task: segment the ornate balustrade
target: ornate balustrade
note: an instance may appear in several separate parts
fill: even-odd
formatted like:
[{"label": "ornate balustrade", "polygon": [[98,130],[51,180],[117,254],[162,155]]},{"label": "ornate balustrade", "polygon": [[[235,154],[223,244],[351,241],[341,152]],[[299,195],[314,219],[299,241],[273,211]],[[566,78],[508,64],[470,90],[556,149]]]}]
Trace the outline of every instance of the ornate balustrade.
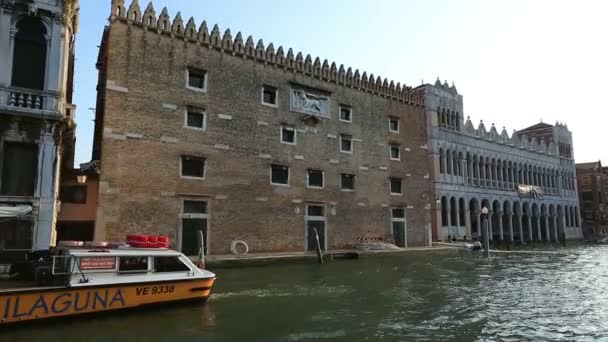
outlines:
[{"label": "ornate balustrade", "polygon": [[56,92],[31,89],[0,85],[0,108],[12,111],[17,111],[26,112],[34,114],[38,113],[43,114],[56,114],[63,112],[60,106],[60,94]]}]

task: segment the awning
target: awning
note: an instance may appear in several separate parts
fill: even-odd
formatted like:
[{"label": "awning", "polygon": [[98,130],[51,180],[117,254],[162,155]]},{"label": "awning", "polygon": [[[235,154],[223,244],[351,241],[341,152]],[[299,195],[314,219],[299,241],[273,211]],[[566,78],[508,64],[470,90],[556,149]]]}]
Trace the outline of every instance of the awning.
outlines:
[{"label": "awning", "polygon": [[543,195],[544,195],[543,191],[540,187],[529,185],[518,185],[518,190],[519,196],[524,198],[539,199],[543,199]]},{"label": "awning", "polygon": [[16,206],[12,207],[6,206],[0,206],[0,218],[11,218],[21,216],[29,213],[33,210],[31,206]]}]

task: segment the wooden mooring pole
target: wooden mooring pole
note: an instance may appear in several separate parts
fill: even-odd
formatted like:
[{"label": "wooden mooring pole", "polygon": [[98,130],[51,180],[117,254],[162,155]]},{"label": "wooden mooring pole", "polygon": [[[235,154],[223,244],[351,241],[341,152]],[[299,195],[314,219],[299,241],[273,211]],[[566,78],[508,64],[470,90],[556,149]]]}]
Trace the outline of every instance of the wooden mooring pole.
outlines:
[{"label": "wooden mooring pole", "polygon": [[319,237],[318,232],[316,228],[314,228],[316,240],[316,249],[319,263],[322,264],[324,264],[323,256]]}]

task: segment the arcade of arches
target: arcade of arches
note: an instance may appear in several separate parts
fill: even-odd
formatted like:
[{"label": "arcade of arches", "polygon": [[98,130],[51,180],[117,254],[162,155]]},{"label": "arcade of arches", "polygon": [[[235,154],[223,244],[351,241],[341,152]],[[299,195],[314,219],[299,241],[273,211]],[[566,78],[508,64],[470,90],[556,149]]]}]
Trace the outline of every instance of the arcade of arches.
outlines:
[{"label": "arcade of arches", "polygon": [[539,203],[539,201],[531,200],[504,201],[472,198],[441,196],[441,223],[447,236],[460,237],[474,237],[481,236],[481,209],[485,207],[489,210],[487,217],[490,240],[527,242],[532,241],[558,241],[568,228],[579,228],[580,224],[578,212],[578,208],[574,206],[550,203]]}]

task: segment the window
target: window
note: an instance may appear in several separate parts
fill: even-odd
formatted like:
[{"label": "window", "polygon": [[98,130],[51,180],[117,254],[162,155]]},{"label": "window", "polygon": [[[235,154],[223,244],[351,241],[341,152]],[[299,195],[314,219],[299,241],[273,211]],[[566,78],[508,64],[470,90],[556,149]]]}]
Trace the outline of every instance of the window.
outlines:
[{"label": "window", "polygon": [[271,184],[278,185],[289,185],[289,167],[281,165],[271,165]]},{"label": "window", "polygon": [[148,256],[144,257],[119,257],[119,267],[118,271],[126,273],[144,273],[148,271]]},{"label": "window", "polygon": [[593,201],[593,191],[582,191],[582,199],[585,201]]},{"label": "window", "polygon": [[339,115],[340,121],[348,122],[352,122],[352,108],[348,106],[340,105],[339,109],[340,111]]},{"label": "window", "polygon": [[392,212],[392,218],[395,219],[405,219],[405,209],[402,207],[391,208]]},{"label": "window", "polygon": [[346,191],[354,191],[355,189],[355,175],[342,173],[341,176],[341,190]]},{"label": "window", "polygon": [[183,202],[184,207],[183,208],[183,213],[192,214],[206,214],[207,212],[207,202],[205,201],[187,201],[187,200]]},{"label": "window", "polygon": [[3,155],[1,155],[2,161],[2,171],[0,183],[0,195],[15,196],[33,196],[36,184],[38,159],[38,145],[34,144],[5,142],[4,147]]},{"label": "window", "polygon": [[389,118],[389,130],[390,132],[399,133],[399,119],[397,118],[391,118],[393,117]]},{"label": "window", "polygon": [[278,89],[274,87],[265,85],[262,88],[262,104],[268,105],[270,106],[277,107],[278,105],[277,101],[278,93]]},{"label": "window", "polygon": [[194,109],[188,109],[186,112],[186,119],[185,121],[186,127],[196,129],[205,130],[206,128],[206,121],[205,114]]},{"label": "window", "polygon": [[390,180],[390,192],[391,194],[400,195],[402,194],[402,179],[400,178],[391,177]]},{"label": "window", "polygon": [[177,257],[163,257],[155,256],[154,259],[154,272],[157,273],[180,272],[189,272],[190,268],[186,265]]},{"label": "window", "polygon": [[340,135],[340,152],[348,153],[352,153],[353,149],[352,142],[352,137],[349,135]]},{"label": "window", "polygon": [[281,143],[296,145],[296,129],[292,126],[282,125],[281,128],[280,137]]},{"label": "window", "polygon": [[190,156],[181,156],[181,176],[184,177],[198,178],[203,179],[205,175],[205,169],[206,159],[202,157]]},{"label": "window", "polygon": [[390,159],[393,160],[400,160],[400,146],[396,144],[390,144]]},{"label": "window", "polygon": [[72,203],[85,204],[87,195],[87,187],[83,185],[76,185],[72,186],[65,186],[60,189],[60,201],[64,203]]},{"label": "window", "polygon": [[45,37],[47,30],[39,18],[35,16],[26,16],[17,23],[17,31],[14,38],[14,44],[12,74],[11,84],[16,87],[44,90],[47,49],[47,42]]},{"label": "window", "polygon": [[187,68],[187,88],[199,91],[206,91],[207,85],[207,72],[203,70],[195,68]]},{"label": "window", "polygon": [[321,205],[308,205],[307,208],[307,216],[323,217],[324,215],[324,207]]},{"label": "window", "polygon": [[307,176],[308,182],[308,187],[311,188],[323,188],[324,186],[324,172],[320,170],[315,170],[309,169],[308,172]]},{"label": "window", "polygon": [[583,176],[582,183],[582,185],[591,185],[591,177],[589,176]]}]

